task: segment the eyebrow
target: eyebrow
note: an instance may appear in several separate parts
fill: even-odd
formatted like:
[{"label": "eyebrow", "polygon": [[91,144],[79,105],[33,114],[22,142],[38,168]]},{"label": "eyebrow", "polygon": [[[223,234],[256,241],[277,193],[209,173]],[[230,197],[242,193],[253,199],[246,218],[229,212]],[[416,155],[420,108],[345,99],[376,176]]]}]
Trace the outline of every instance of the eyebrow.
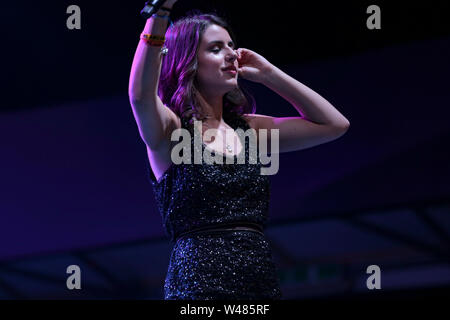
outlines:
[{"label": "eyebrow", "polygon": [[[219,40],[214,40],[216,41],[212,41],[208,43],[208,46],[214,44],[219,44],[223,45],[224,43],[223,41]],[[229,41],[230,44],[231,42],[231,45],[234,49],[235,45],[233,41]]]}]

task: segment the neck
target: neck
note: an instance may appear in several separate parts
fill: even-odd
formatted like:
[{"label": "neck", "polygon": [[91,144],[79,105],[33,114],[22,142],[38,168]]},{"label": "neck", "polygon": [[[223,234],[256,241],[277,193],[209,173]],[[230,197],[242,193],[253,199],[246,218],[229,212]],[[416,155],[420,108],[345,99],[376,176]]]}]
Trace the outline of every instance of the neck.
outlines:
[{"label": "neck", "polygon": [[197,97],[201,105],[203,113],[207,116],[207,121],[211,124],[219,126],[223,122],[223,96],[215,94],[211,94],[204,92],[197,91]]}]

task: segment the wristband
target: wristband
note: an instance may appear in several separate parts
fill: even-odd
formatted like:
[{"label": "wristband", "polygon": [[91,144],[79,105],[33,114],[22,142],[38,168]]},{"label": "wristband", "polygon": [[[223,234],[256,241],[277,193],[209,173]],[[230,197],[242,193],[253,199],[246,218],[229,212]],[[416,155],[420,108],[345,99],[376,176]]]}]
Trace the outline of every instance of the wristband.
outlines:
[{"label": "wristband", "polygon": [[165,36],[161,36],[153,35],[147,33],[143,33],[140,35],[140,39],[144,40],[148,45],[155,46],[163,46],[165,42]]}]

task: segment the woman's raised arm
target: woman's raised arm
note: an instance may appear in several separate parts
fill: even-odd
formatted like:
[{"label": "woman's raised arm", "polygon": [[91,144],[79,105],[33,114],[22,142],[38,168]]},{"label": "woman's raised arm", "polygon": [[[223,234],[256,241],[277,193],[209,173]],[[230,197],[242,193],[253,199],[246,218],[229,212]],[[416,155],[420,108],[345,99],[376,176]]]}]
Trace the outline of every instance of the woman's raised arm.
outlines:
[{"label": "woman's raised arm", "polygon": [[[179,118],[168,108],[164,106],[157,93],[159,79],[161,70],[162,58],[161,47],[148,45],[145,41],[141,39],[138,44],[133,61],[130,75],[128,93],[133,112],[139,131],[141,138],[150,149],[155,150],[160,147],[162,143],[169,143],[171,133]],[[167,29],[168,19],[155,16],[147,19],[143,32],[159,36],[164,36]],[[163,6],[170,9],[177,0],[168,0]],[[157,15],[169,15],[168,11],[160,9]]]}]

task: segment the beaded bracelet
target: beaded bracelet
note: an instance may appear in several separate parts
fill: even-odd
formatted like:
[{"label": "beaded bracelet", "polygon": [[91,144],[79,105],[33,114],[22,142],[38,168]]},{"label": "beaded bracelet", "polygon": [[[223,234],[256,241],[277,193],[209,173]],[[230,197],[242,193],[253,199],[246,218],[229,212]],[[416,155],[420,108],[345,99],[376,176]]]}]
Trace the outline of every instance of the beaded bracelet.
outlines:
[{"label": "beaded bracelet", "polygon": [[[163,48],[161,50],[162,55],[166,55],[168,51],[167,47],[162,47],[165,44],[165,36],[162,36],[152,35],[148,33],[141,33],[140,39],[144,40],[147,44],[151,46],[156,46],[161,47]],[[172,27],[173,23],[171,19],[170,20],[170,15],[160,15],[156,13],[155,13],[151,16],[153,17],[157,17],[161,18],[168,19]],[[159,9],[162,9],[166,11],[172,11],[168,8],[162,7]]]},{"label": "beaded bracelet", "polygon": [[145,40],[146,43],[152,46],[160,46],[164,45],[165,41],[165,36],[152,35],[148,33],[141,33],[140,39]]},{"label": "beaded bracelet", "polygon": [[153,35],[146,33],[142,33],[140,37],[142,39],[149,45],[152,46],[162,47],[161,49],[161,53],[164,57],[168,52],[168,48],[164,46],[163,46],[165,42],[165,36],[161,36]]}]

